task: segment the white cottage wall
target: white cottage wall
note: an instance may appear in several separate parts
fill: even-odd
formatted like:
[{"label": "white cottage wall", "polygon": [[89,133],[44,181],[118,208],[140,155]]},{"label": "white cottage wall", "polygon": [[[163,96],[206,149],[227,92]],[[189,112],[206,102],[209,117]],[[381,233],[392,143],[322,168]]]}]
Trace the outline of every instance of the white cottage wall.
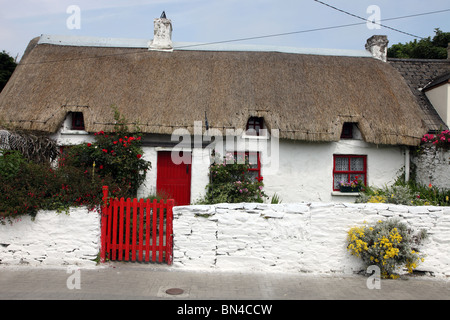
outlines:
[{"label": "white cottage wall", "polygon": [[367,155],[367,183],[372,186],[382,186],[393,183],[395,179],[400,173],[405,164],[406,148],[394,146],[376,146],[360,140],[343,140],[331,143],[314,143],[283,141],[279,142],[279,167],[277,173],[265,174],[264,164],[262,168],[262,174],[264,178],[265,191],[270,197],[277,193],[283,202],[318,201],[337,201],[354,202],[355,196],[347,196],[339,192],[333,192],[333,155]]}]

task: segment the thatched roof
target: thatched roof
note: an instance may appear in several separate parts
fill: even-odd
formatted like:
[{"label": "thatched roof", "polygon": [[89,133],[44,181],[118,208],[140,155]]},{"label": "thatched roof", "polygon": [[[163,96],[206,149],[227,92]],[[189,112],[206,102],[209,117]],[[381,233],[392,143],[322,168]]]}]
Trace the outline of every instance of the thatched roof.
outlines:
[{"label": "thatched roof", "polygon": [[22,60],[0,96],[0,119],[21,129],[42,131],[52,133],[59,129],[68,112],[83,112],[87,132],[112,130],[114,122],[111,106],[115,105],[126,119],[138,125],[144,133],[171,134],[175,128],[187,128],[193,132],[194,121],[204,121],[206,111],[210,126],[219,129],[229,128],[244,129],[249,116],[263,116],[268,129],[280,129],[280,138],[311,141],[339,141],[343,122],[357,122],[364,139],[368,142],[378,144],[417,145],[426,130],[421,119],[421,110],[401,75],[389,64],[367,57],[329,56],[272,52],[238,51],[175,50],[171,52],[150,51],[144,48],[76,46],[39,44],[35,38],[30,44]]}]

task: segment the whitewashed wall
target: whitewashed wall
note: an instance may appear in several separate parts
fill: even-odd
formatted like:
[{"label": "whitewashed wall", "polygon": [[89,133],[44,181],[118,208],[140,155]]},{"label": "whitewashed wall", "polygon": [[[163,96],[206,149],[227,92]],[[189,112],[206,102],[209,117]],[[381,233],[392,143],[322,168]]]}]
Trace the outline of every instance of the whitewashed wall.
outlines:
[{"label": "whitewashed wall", "polygon": [[367,181],[369,185],[381,187],[387,184],[392,184],[405,164],[405,151],[402,147],[380,146],[371,145],[361,140],[342,140],[334,143],[314,143],[281,141],[279,147],[280,158],[278,172],[266,174],[263,166],[264,185],[266,193],[270,196],[276,193],[280,196],[283,202],[292,202],[321,201],[325,202],[338,201],[354,202],[355,197],[347,197],[339,192],[333,192],[333,154],[367,155]]},{"label": "whitewashed wall", "polygon": [[319,203],[275,204],[222,204],[207,206],[174,207],[174,266],[182,269],[263,272],[353,273],[363,270],[361,262],[346,251],[347,232],[351,227],[395,217],[406,223],[416,230],[423,228],[428,231],[429,237],[420,250],[428,256],[418,269],[430,272],[437,276],[450,276],[450,207],[412,207],[383,204]]},{"label": "whitewashed wall", "polygon": [[422,184],[427,185],[431,183],[434,186],[441,188],[450,189],[450,150],[445,151],[441,149],[437,149],[433,147],[425,147],[422,152],[413,156],[412,161],[416,166],[416,181]]},{"label": "whitewashed wall", "polygon": [[71,208],[68,214],[51,211],[39,211],[34,220],[29,216],[24,216],[11,224],[0,225],[0,265],[58,266],[69,265],[88,267],[97,265],[95,261],[100,250],[100,214],[96,211],[90,211],[85,208]]}]

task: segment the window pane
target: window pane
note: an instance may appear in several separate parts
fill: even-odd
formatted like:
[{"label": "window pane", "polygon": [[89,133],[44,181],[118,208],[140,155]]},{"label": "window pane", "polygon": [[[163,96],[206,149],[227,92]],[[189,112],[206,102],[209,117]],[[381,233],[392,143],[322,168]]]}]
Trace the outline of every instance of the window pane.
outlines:
[{"label": "window pane", "polygon": [[249,175],[251,178],[252,179],[257,179],[258,177],[258,171],[248,171]]},{"label": "window pane", "polygon": [[237,153],[236,156],[236,163],[239,164],[245,164],[245,153]]},{"label": "window pane", "polygon": [[335,174],[334,177],[334,189],[339,189],[341,180],[342,181],[345,182],[348,182],[348,174]]},{"label": "window pane", "polygon": [[351,181],[352,181],[358,177],[358,180],[364,183],[364,181],[365,175],[363,174],[351,174],[350,177]]},{"label": "window pane", "polygon": [[347,171],[349,170],[348,161],[348,157],[336,157],[335,160],[335,170],[338,171]]},{"label": "window pane", "polygon": [[351,171],[364,171],[364,162],[363,158],[359,158],[359,157],[357,158],[351,158]]},{"label": "window pane", "polygon": [[250,166],[252,168],[258,168],[258,157],[256,153],[249,153],[248,157]]}]

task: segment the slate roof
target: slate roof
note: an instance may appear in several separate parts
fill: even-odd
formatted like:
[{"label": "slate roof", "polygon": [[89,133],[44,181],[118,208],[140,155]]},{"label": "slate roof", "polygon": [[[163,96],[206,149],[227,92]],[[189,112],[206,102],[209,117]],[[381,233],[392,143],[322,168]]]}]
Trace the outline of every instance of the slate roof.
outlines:
[{"label": "slate roof", "polygon": [[417,100],[423,112],[423,119],[430,132],[431,131],[438,131],[448,128],[426,96],[423,90],[425,88],[437,79],[444,77],[450,73],[450,59],[443,60],[427,59],[399,59],[389,58],[388,61],[393,67],[397,69],[404,78]]}]

